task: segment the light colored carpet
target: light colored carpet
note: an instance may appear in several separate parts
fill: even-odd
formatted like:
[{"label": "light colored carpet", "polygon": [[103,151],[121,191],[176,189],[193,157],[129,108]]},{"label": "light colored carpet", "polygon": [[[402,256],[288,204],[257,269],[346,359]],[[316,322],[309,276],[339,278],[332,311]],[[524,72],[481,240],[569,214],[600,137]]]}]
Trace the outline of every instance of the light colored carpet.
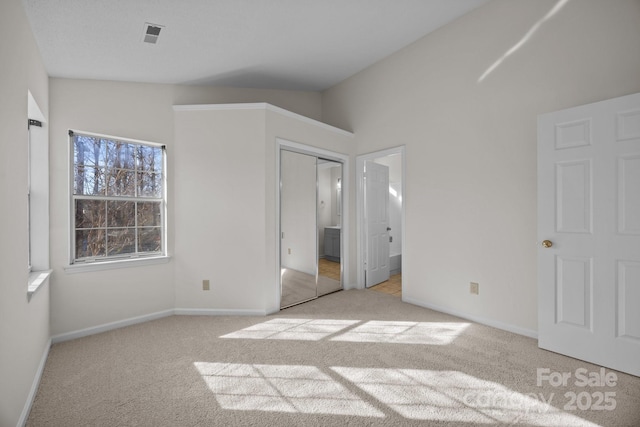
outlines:
[{"label": "light colored carpet", "polygon": [[[640,378],[616,373],[616,385],[582,387],[575,384],[577,368],[599,376],[599,367],[537,348],[537,341],[401,302],[399,298],[370,290],[338,292],[266,317],[203,317],[174,316],[59,344],[52,347],[27,426],[129,426],[487,426],[499,424],[535,426],[640,426]],[[547,380],[538,385],[537,368],[572,374],[567,384],[554,387]],[[576,409],[564,405],[571,404],[572,392],[577,396]]]}]

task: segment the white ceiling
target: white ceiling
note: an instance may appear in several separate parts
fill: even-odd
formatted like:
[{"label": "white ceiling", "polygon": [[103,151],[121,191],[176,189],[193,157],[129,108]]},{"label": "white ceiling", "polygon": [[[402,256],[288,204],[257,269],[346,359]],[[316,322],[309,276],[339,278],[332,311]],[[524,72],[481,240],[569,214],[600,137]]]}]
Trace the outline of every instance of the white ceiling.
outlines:
[{"label": "white ceiling", "polygon": [[[209,84],[223,86],[302,90],[322,90],[334,85],[482,4],[488,0],[23,0],[48,73],[53,77],[78,78],[177,84]],[[156,45],[142,43],[145,22],[164,26]]]}]

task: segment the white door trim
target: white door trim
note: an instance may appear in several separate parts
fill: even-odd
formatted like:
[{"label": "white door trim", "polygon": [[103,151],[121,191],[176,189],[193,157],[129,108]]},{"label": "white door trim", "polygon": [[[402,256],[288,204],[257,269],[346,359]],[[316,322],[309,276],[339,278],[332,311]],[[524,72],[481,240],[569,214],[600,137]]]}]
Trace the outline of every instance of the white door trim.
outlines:
[{"label": "white door trim", "polygon": [[405,267],[405,238],[406,234],[405,217],[406,171],[406,164],[405,145],[356,156],[356,201],[357,263],[356,287],[359,289],[365,289],[364,262],[364,254],[366,231],[366,226],[364,214],[365,209],[364,204],[364,182],[363,178],[365,162],[369,160],[374,160],[378,158],[396,154],[400,154],[402,167],[401,176],[402,201],[401,210],[401,225],[402,245],[401,270],[404,271]]},{"label": "white door trim", "polygon": [[342,163],[342,221],[341,225],[343,238],[341,240],[341,263],[343,283],[343,289],[348,289],[354,287],[348,283],[350,271],[349,246],[350,225],[349,222],[350,214],[349,210],[350,190],[350,186],[349,155],[339,153],[315,147],[276,137],[275,152],[276,163],[275,184],[276,201],[275,206],[276,211],[275,220],[276,235],[275,242],[275,266],[276,276],[274,282],[276,287],[277,303],[278,310],[273,311],[276,312],[280,310],[281,292],[280,286],[281,250],[280,246],[281,242],[280,205],[280,150],[284,149],[304,154],[307,154]]}]

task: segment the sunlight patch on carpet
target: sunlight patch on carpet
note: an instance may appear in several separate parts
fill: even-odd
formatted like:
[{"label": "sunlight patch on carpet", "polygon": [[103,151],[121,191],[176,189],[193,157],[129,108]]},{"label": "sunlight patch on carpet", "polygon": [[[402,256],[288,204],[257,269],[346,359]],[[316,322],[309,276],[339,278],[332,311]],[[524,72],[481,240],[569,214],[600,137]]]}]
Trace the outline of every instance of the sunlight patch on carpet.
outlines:
[{"label": "sunlight patch on carpet", "polygon": [[358,320],[309,319],[277,318],[251,326],[235,332],[221,336],[220,338],[259,339],[294,340],[317,341],[342,330],[361,321]]},{"label": "sunlight patch on carpet", "polygon": [[485,380],[457,371],[441,371],[406,369],[333,367],[332,370],[407,419],[467,423],[498,424],[506,423],[538,426],[577,427],[599,427],[571,413],[565,412],[552,406],[555,400],[560,401],[564,396],[552,394],[532,393],[523,394],[512,390],[498,383]]},{"label": "sunlight patch on carpet", "polygon": [[331,339],[333,341],[366,342],[409,344],[438,345],[445,345],[450,344],[471,324],[462,322],[458,323],[450,322],[419,322],[397,321],[369,321],[359,326]]},{"label": "sunlight patch on carpet", "polygon": [[384,414],[349,391],[342,385],[314,366],[219,363],[195,362],[194,365],[222,408],[229,410],[342,415],[384,418]]},{"label": "sunlight patch on carpet", "polygon": [[332,341],[435,345],[449,345],[469,327],[471,323],[461,322],[420,322],[398,321],[368,321],[364,323],[358,320],[314,319],[278,318],[256,324],[238,331],[221,336],[220,338],[318,341],[326,338]]}]

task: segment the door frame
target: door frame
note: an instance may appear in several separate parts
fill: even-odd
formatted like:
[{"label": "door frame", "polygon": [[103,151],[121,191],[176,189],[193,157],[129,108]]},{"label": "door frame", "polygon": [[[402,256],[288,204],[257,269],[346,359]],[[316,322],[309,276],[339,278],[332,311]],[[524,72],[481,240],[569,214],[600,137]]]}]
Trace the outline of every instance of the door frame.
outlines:
[{"label": "door frame", "polygon": [[341,243],[341,269],[342,285],[343,289],[349,289],[348,280],[350,270],[349,267],[350,262],[349,257],[350,214],[349,209],[350,187],[349,174],[349,155],[335,152],[276,137],[275,152],[276,163],[275,184],[276,201],[275,206],[276,213],[275,218],[275,226],[276,232],[275,237],[275,270],[276,274],[275,281],[278,311],[281,310],[280,306],[282,297],[281,292],[281,280],[280,276],[281,262],[281,222],[280,201],[280,176],[281,172],[280,155],[281,150],[286,150],[318,157],[338,162],[342,164],[342,175],[341,190],[342,194]]},{"label": "door frame", "polygon": [[[364,197],[364,169],[366,161],[372,161],[379,158],[397,154],[401,155],[401,189],[402,193],[401,214],[401,229],[402,243],[401,271],[405,270],[406,228],[405,215],[406,205],[405,201],[406,191],[406,164],[405,145],[404,145],[356,156],[356,216],[357,248],[356,287],[359,289],[365,289],[365,280],[364,249],[366,246],[366,225]],[[404,290],[404,279],[401,285]]]}]

